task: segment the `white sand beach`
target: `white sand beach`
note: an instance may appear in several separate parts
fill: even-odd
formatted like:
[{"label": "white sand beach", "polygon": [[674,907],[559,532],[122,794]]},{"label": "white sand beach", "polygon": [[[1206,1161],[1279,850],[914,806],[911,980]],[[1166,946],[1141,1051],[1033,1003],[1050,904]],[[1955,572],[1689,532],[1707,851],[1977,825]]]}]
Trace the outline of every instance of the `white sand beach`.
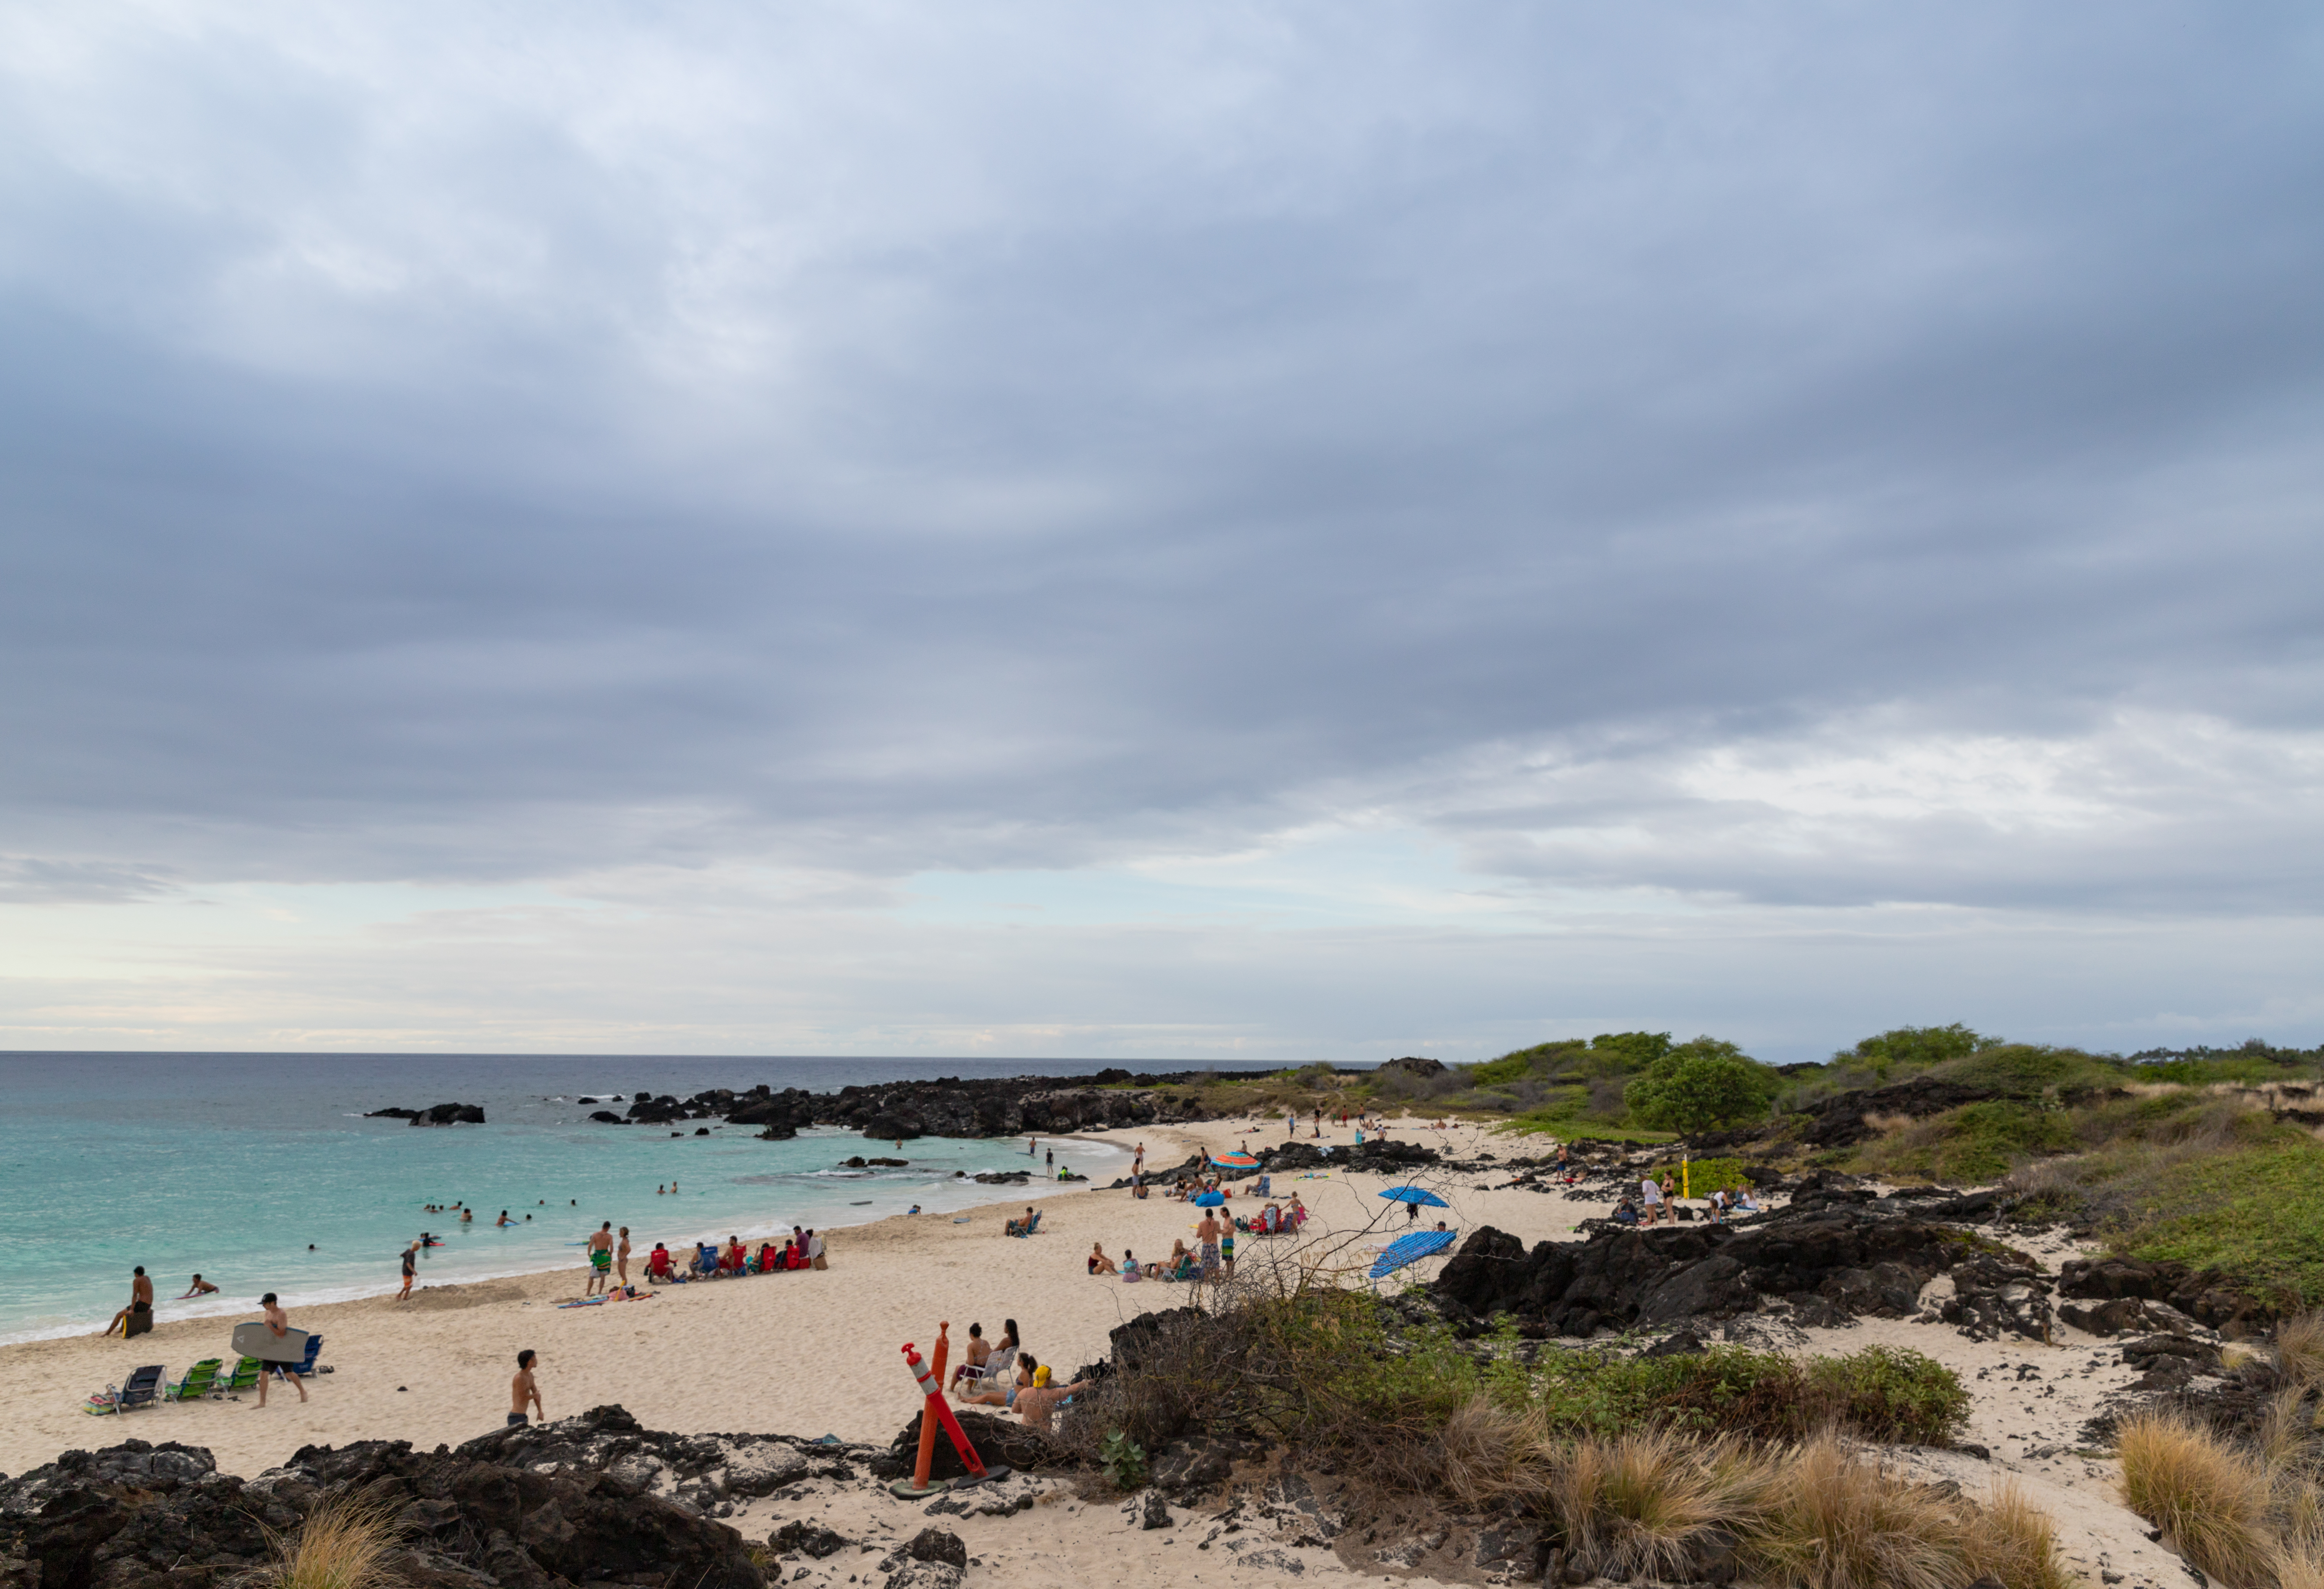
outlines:
[{"label": "white sand beach", "polygon": [[[135,1437],[209,1447],[224,1470],[254,1476],[303,1446],[380,1438],[455,1445],[501,1426],[515,1352],[534,1347],[551,1418],[618,1401],[650,1428],[682,1433],[765,1431],[886,1443],[918,1409],[899,1351],[908,1339],[927,1348],[945,1319],[957,1354],[973,1320],[994,1336],[1013,1317],[1025,1346],[1063,1374],[1106,1353],[1108,1331],[1137,1312],[1183,1304],[1185,1287],[1089,1277],[1084,1261],[1093,1241],[1155,1259],[1193,1231],[1199,1209],[1122,1190],[1084,1189],[995,1202],[963,1215],[902,1217],[831,1234],[828,1270],[660,1289],[651,1300],[560,1311],[585,1283],[580,1269],[309,1309],[291,1322],[323,1334],[330,1373],[310,1380],[307,1402],[278,1387],[262,1410],[254,1397],[167,1405],[118,1419],[85,1416],[80,1399],[143,1363],[165,1363],[174,1376],[196,1359],[226,1353],[226,1324],[216,1319],[166,1324],[134,1342],[88,1336],[0,1347],[7,1419],[0,1428],[0,1471],[21,1472],[64,1451]],[[2108,1345],[2061,1326],[2056,1343],[1971,1343],[1949,1326],[1869,1319],[1840,1329],[1771,1329],[1769,1343],[1800,1354],[1848,1352],[1876,1342],[1915,1348],[1955,1368],[1978,1398],[1968,1438],[1989,1447],[1992,1456],[1913,1450],[1889,1457],[1980,1494],[1999,1478],[2016,1479],[2057,1521],[2069,1558],[2091,1577],[2176,1585],[2180,1566],[2114,1498],[2115,1464],[2075,1452],[2079,1425],[2130,1376]],[[1192,1529],[1165,1539],[1053,1483],[1033,1513],[953,1523],[982,1559],[971,1582],[1043,1584],[1179,1582],[1213,1575],[1213,1565],[1189,1566]],[[1314,1216],[1301,1250],[1350,1266],[1406,1226],[1403,1211],[1377,1196],[1390,1180],[1339,1173],[1275,1179],[1278,1200],[1296,1191]],[[1481,1189],[1488,1176],[1429,1171],[1425,1179],[1452,1202],[1447,1223],[1462,1231],[1489,1223],[1531,1242],[1570,1237],[1576,1222],[1609,1208],[1556,1194]],[[870,1490],[824,1483],[751,1505],[730,1521],[755,1538],[784,1519],[811,1514],[858,1538],[908,1534],[921,1520]],[[1389,1567],[1287,1545],[1276,1565],[1231,1572],[1240,1584],[1306,1581]],[[1465,1125],[1440,1130],[1407,1118],[1393,1133],[1467,1157],[1530,1155],[1541,1147]],[[1154,1169],[1180,1162],[1197,1143],[1222,1152],[1243,1137],[1233,1122],[1114,1134],[1144,1141]],[[1043,1214],[1039,1235],[1014,1240],[1001,1227],[1029,1203]],[[802,1583],[848,1582],[837,1558],[803,1569]],[[2074,1250],[2052,1239],[2040,1254],[2052,1268]],[[1393,1575],[1432,1583],[1428,1563]],[[1279,1120],[1250,1140],[1280,1140]]]}]

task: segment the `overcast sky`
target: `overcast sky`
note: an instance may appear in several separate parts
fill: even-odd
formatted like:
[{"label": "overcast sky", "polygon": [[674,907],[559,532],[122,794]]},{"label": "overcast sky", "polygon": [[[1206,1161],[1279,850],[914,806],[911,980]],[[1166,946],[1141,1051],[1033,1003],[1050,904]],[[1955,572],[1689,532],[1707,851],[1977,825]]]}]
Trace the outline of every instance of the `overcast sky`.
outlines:
[{"label": "overcast sky", "polygon": [[2324,19],[2309,5],[95,5],[0,9],[0,1045],[1464,1058],[1608,1026],[1720,1032],[1770,1059],[1810,1058],[1902,1021],[2110,1047],[2324,1036]]}]

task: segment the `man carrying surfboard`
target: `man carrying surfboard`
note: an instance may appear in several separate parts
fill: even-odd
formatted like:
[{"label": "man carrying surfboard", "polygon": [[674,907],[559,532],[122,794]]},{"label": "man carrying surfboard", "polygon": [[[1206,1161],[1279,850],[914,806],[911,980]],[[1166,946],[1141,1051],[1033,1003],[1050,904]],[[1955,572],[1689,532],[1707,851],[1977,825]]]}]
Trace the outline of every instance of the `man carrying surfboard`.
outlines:
[{"label": "man carrying surfboard", "polygon": [[[262,1298],[264,1325],[275,1337],[281,1338],[289,1333],[287,1317],[278,1303],[276,1293],[270,1291]],[[270,1364],[261,1368],[258,1384],[260,1409],[265,1406],[270,1368],[278,1369],[298,1389],[300,1401],[309,1401],[300,1373],[289,1364]]]}]

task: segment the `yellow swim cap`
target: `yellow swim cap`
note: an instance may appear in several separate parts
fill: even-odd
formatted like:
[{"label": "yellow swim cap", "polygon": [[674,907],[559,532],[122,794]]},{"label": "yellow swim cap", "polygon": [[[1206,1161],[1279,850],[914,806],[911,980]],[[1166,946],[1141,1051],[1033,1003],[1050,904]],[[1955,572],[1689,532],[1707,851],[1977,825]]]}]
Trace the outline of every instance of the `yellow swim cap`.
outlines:
[{"label": "yellow swim cap", "polygon": [[1034,1384],[1038,1387],[1046,1387],[1050,1383],[1051,1371],[1049,1365],[1044,1364],[1035,1369]]}]

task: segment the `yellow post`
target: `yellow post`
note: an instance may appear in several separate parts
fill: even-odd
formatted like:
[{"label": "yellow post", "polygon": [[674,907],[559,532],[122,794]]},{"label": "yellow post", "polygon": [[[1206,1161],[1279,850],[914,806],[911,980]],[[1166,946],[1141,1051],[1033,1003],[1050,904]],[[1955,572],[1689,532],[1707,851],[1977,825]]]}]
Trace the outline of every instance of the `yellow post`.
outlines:
[{"label": "yellow post", "polygon": [[1682,1193],[1683,1197],[1691,1199],[1691,1161],[1683,1153],[1682,1163]]}]

